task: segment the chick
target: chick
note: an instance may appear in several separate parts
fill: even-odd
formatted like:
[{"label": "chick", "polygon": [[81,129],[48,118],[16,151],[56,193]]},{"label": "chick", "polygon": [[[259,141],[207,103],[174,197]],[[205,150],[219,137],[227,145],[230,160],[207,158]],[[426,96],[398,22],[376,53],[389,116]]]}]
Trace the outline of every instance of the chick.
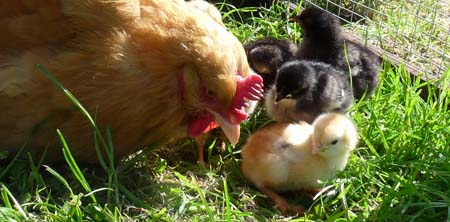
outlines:
[{"label": "chick", "polygon": [[316,117],[322,113],[331,111],[344,112],[353,104],[352,92],[348,80],[347,74],[334,68],[330,65],[319,62],[293,60],[283,64],[278,71],[276,82],[265,96],[265,105],[267,114],[275,121],[284,122],[296,122],[302,120],[309,123],[313,122]]},{"label": "chick", "polygon": [[345,168],[351,151],[355,149],[358,141],[357,130],[352,120],[344,114],[336,113],[327,113],[320,116],[310,125],[304,122],[293,124],[279,123],[261,129],[250,136],[242,149],[242,171],[245,177],[250,181],[261,191],[273,200],[282,212],[291,211],[301,214],[305,212],[303,207],[291,205],[281,196],[276,192],[285,191],[294,191],[320,189],[319,180],[326,180],[334,178],[337,172]]},{"label": "chick", "polygon": [[286,39],[277,39],[273,37],[268,37],[252,42],[245,44],[244,47],[250,67],[256,72],[262,76],[265,90],[268,90],[275,80],[277,70],[280,68],[283,63],[294,58],[297,48],[295,44],[291,41]]},{"label": "chick", "polygon": [[366,98],[371,95],[377,87],[379,82],[379,75],[381,68],[381,58],[371,51],[367,47],[352,41],[346,40],[342,37],[340,24],[338,18],[331,14],[318,8],[307,8],[301,12],[301,14],[292,18],[292,20],[298,23],[303,30],[303,39],[298,48],[297,55],[298,59],[318,61],[328,63],[345,72],[350,73],[354,98],[360,100],[366,92]]}]

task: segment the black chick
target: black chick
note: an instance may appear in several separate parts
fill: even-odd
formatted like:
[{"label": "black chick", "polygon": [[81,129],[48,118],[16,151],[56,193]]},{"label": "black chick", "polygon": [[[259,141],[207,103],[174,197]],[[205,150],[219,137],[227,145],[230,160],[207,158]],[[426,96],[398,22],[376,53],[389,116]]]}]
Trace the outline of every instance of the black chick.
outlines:
[{"label": "black chick", "polygon": [[338,69],[351,74],[351,78],[354,98],[358,100],[366,93],[366,98],[373,94],[378,85],[381,66],[381,58],[364,46],[352,41],[346,40],[342,37],[339,19],[332,14],[317,8],[307,8],[302,11],[300,15],[292,17],[292,20],[298,23],[303,30],[303,39],[298,48],[296,56],[298,59],[319,61],[331,64]]},{"label": "black chick", "polygon": [[275,80],[277,70],[279,69],[284,62],[294,59],[297,47],[292,41],[285,39],[278,39],[271,37],[268,37],[252,42],[245,44],[244,47],[248,60],[250,67],[262,77],[264,82],[264,90],[268,90]]},{"label": "black chick", "polygon": [[270,117],[276,121],[283,122],[292,122],[305,121],[311,124],[316,117],[322,113],[335,111],[336,112],[346,112],[353,103],[352,91],[350,87],[347,74],[345,72],[335,69],[331,65],[320,62],[301,60],[295,60],[287,62],[281,66],[277,73],[276,82],[269,91],[265,98],[265,105],[267,113]]}]

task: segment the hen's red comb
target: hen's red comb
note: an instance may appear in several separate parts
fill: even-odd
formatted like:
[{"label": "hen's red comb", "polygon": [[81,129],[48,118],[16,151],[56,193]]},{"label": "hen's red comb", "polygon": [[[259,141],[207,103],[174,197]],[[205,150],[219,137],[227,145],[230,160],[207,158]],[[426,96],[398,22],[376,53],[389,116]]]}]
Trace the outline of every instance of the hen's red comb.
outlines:
[{"label": "hen's red comb", "polygon": [[263,98],[264,94],[263,85],[263,80],[258,74],[252,74],[244,78],[237,74],[237,86],[236,93],[231,109],[234,119],[234,123],[239,123],[246,119],[248,115],[245,111],[245,108],[249,106],[248,101],[257,101]]}]

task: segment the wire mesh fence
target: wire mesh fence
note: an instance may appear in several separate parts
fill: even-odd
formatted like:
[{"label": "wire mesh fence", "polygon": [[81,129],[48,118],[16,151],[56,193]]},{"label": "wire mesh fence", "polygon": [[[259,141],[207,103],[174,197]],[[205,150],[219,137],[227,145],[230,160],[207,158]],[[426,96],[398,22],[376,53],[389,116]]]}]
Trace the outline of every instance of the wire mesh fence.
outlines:
[{"label": "wire mesh fence", "polygon": [[440,77],[444,71],[448,69],[450,64],[450,0],[409,0],[405,1],[395,0],[306,0],[302,2],[304,7],[314,6],[319,7],[332,13],[339,17],[344,22],[343,28],[352,34],[358,36],[361,40],[371,46],[379,48],[388,53],[396,55],[403,63],[408,65],[417,74],[424,74],[425,78],[430,79],[435,79]]}]

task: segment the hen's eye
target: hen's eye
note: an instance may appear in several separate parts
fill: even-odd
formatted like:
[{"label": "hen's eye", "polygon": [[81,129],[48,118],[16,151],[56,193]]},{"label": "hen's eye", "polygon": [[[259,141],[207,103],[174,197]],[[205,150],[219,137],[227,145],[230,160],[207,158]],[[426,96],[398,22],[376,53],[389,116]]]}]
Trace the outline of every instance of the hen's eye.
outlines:
[{"label": "hen's eye", "polygon": [[338,140],[333,140],[331,143],[331,145],[333,145],[337,144]]}]

